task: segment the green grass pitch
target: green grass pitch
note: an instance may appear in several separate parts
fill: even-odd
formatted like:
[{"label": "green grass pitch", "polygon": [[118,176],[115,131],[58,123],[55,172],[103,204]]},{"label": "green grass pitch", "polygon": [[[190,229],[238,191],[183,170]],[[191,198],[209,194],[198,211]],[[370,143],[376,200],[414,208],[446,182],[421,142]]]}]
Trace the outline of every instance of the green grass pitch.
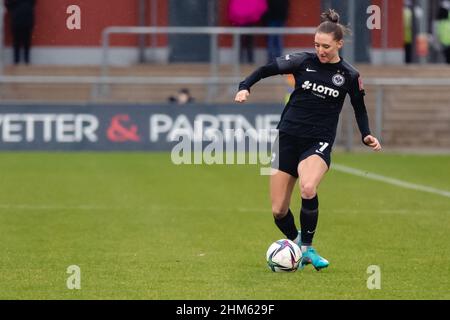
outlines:
[{"label": "green grass pitch", "polygon": [[[317,273],[311,266],[294,273],[273,273],[266,267],[265,254],[269,244],[283,237],[274,224],[269,203],[268,176],[259,176],[259,167],[250,165],[172,165],[169,153],[0,153],[0,299],[287,299],[450,299],[450,197],[408,189],[332,170],[326,176],[319,189],[320,208],[319,223],[315,239],[315,248],[330,261],[330,267]],[[450,155],[352,154],[335,153],[332,162],[393,178],[450,192]],[[65,272],[72,264],[81,268],[81,289],[69,290],[66,283],[71,274]],[[368,290],[369,265],[379,266],[381,271],[381,289]],[[291,206],[298,226],[299,195],[297,186]]]}]

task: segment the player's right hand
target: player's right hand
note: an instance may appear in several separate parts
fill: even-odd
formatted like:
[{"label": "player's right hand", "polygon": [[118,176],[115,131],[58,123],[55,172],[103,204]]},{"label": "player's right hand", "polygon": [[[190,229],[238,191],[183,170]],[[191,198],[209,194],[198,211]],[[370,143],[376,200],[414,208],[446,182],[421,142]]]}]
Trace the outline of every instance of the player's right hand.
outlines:
[{"label": "player's right hand", "polygon": [[248,90],[241,90],[236,94],[235,98],[235,102],[242,103],[246,101],[249,95],[250,94]]}]

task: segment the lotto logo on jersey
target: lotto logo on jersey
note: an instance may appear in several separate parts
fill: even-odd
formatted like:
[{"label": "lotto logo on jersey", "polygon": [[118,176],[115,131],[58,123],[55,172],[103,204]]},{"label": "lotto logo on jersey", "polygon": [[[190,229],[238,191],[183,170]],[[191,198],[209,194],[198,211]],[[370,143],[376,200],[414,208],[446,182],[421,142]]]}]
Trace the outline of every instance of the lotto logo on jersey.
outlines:
[{"label": "lotto logo on jersey", "polygon": [[309,81],[305,81],[302,86],[303,89],[306,90],[311,90],[314,92],[320,93],[323,94],[336,98],[339,96],[339,91],[322,85],[318,85],[315,83]]}]

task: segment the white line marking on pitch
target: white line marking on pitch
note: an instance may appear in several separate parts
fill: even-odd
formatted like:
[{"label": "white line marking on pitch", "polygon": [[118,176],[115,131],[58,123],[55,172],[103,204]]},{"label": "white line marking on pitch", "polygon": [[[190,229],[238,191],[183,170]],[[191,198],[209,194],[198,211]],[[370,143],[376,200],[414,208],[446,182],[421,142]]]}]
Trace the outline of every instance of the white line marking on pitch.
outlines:
[{"label": "white line marking on pitch", "polygon": [[405,188],[420,191],[431,193],[443,196],[450,198],[450,192],[445,190],[438,189],[431,187],[407,182],[393,178],[388,177],[349,167],[343,165],[337,164],[333,164],[332,169],[342,172],[362,177],[369,179],[383,182]]}]

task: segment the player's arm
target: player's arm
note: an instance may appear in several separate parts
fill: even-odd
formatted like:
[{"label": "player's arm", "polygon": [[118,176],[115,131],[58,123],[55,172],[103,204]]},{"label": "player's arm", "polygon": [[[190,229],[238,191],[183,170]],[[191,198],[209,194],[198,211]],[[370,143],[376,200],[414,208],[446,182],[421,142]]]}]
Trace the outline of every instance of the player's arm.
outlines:
[{"label": "player's arm", "polygon": [[276,61],[268,64],[259,68],[241,82],[239,84],[239,89],[237,95],[236,93],[235,101],[241,103],[246,101],[250,93],[250,88],[256,83],[262,79],[272,76],[280,74],[289,74],[294,72],[302,64],[305,59],[305,56],[301,54],[294,54],[277,58]]},{"label": "player's arm", "polygon": [[365,93],[359,73],[352,82],[349,94],[351,99],[352,106],[353,106],[358,127],[361,133],[362,138],[362,142],[366,145],[370,147],[375,151],[381,150],[381,145],[377,138],[371,135],[368,118],[367,111],[364,100]]}]

